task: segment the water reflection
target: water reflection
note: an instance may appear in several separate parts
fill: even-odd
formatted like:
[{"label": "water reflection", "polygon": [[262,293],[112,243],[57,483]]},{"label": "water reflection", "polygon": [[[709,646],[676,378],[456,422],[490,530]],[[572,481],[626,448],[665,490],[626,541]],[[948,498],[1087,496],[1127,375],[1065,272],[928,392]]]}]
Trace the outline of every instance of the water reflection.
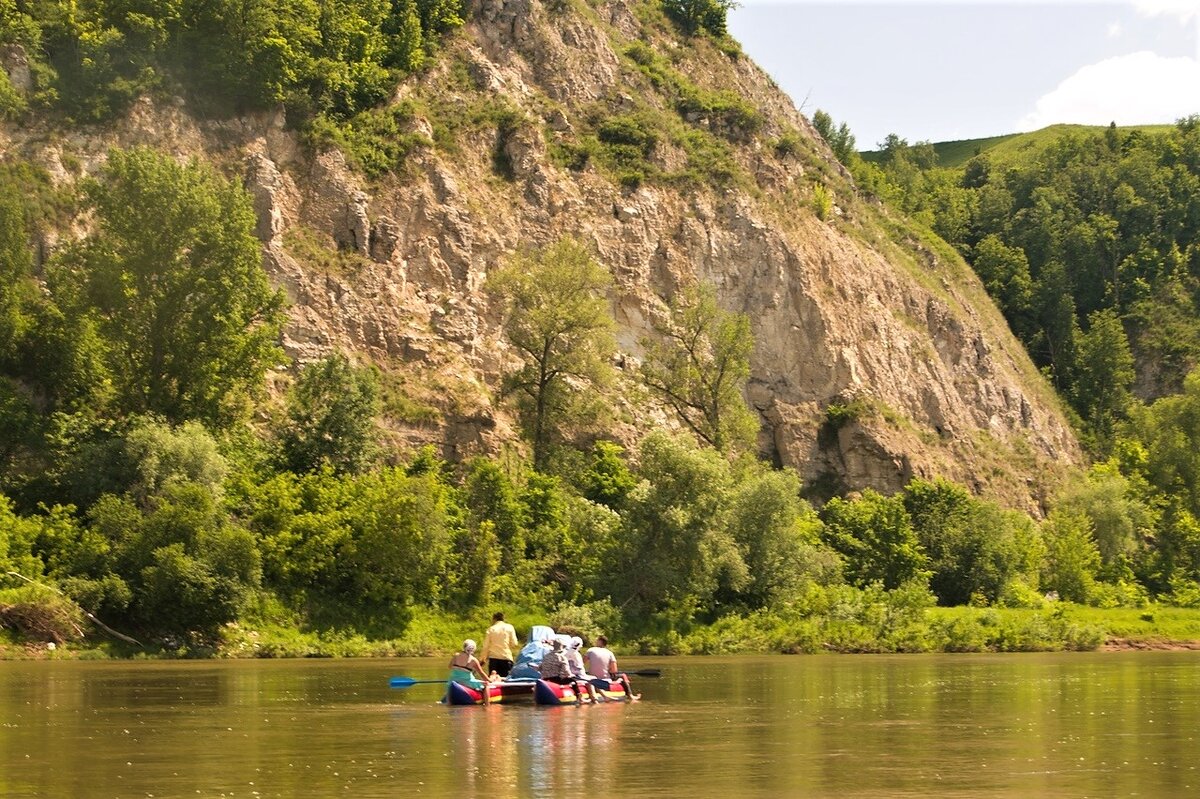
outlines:
[{"label": "water reflection", "polygon": [[620,765],[620,750],[614,746],[620,739],[622,722],[629,709],[623,703],[608,707],[569,707],[501,706],[448,709],[453,733],[450,759],[460,765],[464,788],[472,795],[496,794],[517,796],[544,795],[553,791],[565,792],[569,795],[582,795],[589,790],[605,791],[612,788],[612,773]]},{"label": "water reflection", "polygon": [[394,691],[385,687],[389,674],[435,675],[440,666],[429,661],[136,664],[0,664],[0,797],[202,796],[507,797],[543,796],[670,797],[1126,796],[1173,797],[1200,794],[1196,755],[1200,750],[1200,657],[1193,653],[1082,655],[664,659],[662,680],[641,682],[644,702],[583,707],[504,706],[449,708],[436,704],[437,685]]}]

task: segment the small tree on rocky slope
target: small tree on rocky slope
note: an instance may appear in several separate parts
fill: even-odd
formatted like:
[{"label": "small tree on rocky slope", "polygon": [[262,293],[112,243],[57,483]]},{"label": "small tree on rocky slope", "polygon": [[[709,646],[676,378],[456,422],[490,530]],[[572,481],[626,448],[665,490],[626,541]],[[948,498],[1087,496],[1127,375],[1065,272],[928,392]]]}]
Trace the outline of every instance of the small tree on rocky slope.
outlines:
[{"label": "small tree on rocky slope", "polygon": [[751,447],[759,425],[742,392],[750,374],[749,360],[754,344],[748,317],[725,311],[718,306],[714,289],[709,284],[683,291],[672,303],[668,321],[660,327],[661,340],[645,342],[647,354],[642,370],[643,380],[675,413],[684,424],[706,443],[723,452]]},{"label": "small tree on rocky slope", "polygon": [[520,410],[532,445],[535,469],[543,472],[548,463],[552,437],[572,416],[572,410],[585,388],[601,386],[611,378],[611,358],[616,348],[612,332],[614,323],[604,294],[612,279],[581,244],[568,238],[546,248],[519,255],[488,279],[488,288],[506,304],[504,332],[521,357],[522,365],[504,377],[503,393],[516,393],[520,399]]}]

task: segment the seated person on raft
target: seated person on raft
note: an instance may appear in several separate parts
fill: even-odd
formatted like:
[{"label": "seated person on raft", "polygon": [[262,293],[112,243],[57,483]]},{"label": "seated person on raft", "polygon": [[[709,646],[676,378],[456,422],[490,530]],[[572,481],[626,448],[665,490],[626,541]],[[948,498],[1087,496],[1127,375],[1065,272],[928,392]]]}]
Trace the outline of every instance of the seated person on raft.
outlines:
[{"label": "seated person on raft", "polygon": [[596,646],[591,647],[587,652],[588,672],[592,683],[603,689],[608,689],[610,682],[617,682],[621,684],[629,698],[633,697],[630,684],[626,675],[619,673],[615,654],[607,648],[607,638],[600,634],[596,639]]},{"label": "seated person on raft", "polygon": [[578,636],[573,636],[567,645],[565,652],[571,674],[575,679],[582,680],[588,680],[589,676],[584,663],[583,656],[580,650],[583,643],[582,639]]},{"label": "seated person on raft", "polygon": [[490,681],[481,664],[474,654],[476,650],[476,642],[468,638],[463,644],[462,650],[454,655],[449,663],[451,681],[477,689]]},{"label": "seated person on raft", "polygon": [[[578,696],[580,681],[572,674],[563,642],[560,638],[555,637],[552,643],[552,650],[545,655],[539,668],[541,679],[558,684],[574,686]],[[592,700],[596,702],[597,696],[590,682],[582,682]]]}]

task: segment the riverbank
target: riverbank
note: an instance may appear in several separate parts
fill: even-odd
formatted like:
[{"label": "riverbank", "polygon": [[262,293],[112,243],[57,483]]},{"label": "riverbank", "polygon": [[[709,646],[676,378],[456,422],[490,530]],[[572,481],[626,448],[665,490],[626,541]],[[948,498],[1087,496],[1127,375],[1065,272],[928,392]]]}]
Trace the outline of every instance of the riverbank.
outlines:
[{"label": "riverbank", "polygon": [[[691,655],[860,653],[1200,650],[1200,609],[1152,605],[1142,608],[1100,609],[1059,602],[1042,609],[906,607],[902,605],[861,603],[856,607],[835,607],[823,615],[793,616],[763,613],[725,617],[710,625],[696,625],[687,630],[647,628],[622,632],[614,648],[621,655]],[[239,622],[225,626],[219,640],[206,646],[162,644],[141,647],[101,637],[100,631],[82,640],[58,643],[22,640],[0,629],[0,660],[36,660],[217,658],[221,659],[288,658],[410,657],[449,655],[465,637],[480,638],[487,619],[429,612],[416,614],[401,637],[377,641],[351,631],[303,631],[270,623]],[[509,615],[523,635],[532,624],[553,621],[549,613],[517,610]]]}]

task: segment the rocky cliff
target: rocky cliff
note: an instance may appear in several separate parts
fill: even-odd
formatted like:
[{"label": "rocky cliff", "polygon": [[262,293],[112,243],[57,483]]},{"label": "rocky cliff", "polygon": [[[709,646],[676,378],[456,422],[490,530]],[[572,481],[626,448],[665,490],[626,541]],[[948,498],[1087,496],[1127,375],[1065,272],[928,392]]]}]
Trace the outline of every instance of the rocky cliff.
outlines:
[{"label": "rocky cliff", "polygon": [[[635,363],[670,294],[697,280],[714,282],[725,307],[750,315],[756,341],[748,398],[762,416],[761,450],[823,490],[900,488],[913,475],[944,475],[1014,506],[1038,510],[1055,474],[1080,459],[1079,448],[1052,395],[968,268],[947,248],[859,193],[794,104],[747,57],[702,37],[682,38],[652,5],[631,0],[470,0],[466,28],[450,40],[428,72],[401,85],[393,102],[411,148],[395,172],[368,180],[337,150],[315,152],[286,127],[280,114],[213,121],[194,118],[184,103],[141,102],[121,123],[98,130],[7,129],[2,146],[37,159],[61,182],[95,169],[110,146],[147,143],[182,156],[200,156],[243,175],[256,205],[267,270],[292,301],[284,345],[301,362],[344,347],[379,365],[387,377],[389,423],[403,441],[437,443],[452,457],[496,449],[516,438],[505,412],[492,399],[506,353],[495,312],[481,288],[486,275],[514,251],[571,235],[588,242],[616,279],[611,300],[626,368]],[[628,440],[660,412],[639,406],[613,427]]]}]

